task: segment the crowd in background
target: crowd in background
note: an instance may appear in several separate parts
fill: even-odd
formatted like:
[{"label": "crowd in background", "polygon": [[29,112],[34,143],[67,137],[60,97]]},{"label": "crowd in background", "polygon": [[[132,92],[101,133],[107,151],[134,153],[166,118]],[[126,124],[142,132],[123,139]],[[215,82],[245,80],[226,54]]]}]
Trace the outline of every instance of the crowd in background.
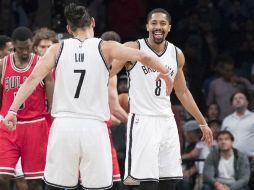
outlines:
[{"label": "crowd in background", "polygon": [[[249,160],[253,174],[254,156],[254,115],[253,111],[254,105],[254,10],[254,0],[248,0],[161,0],[82,0],[76,1],[89,7],[91,14],[96,18],[96,36],[100,36],[104,31],[113,30],[120,34],[122,42],[141,38],[147,35],[145,27],[145,17],[147,12],[154,8],[161,7],[169,11],[172,16],[172,30],[169,35],[168,40],[183,50],[186,60],[185,73],[188,86],[202,112],[207,116],[207,120],[214,133],[215,142],[214,147],[218,146],[217,136],[220,130],[229,130],[234,137],[234,147],[245,154]],[[66,32],[63,14],[63,7],[70,1],[66,0],[41,1],[27,0],[1,0],[0,5],[0,34],[10,36],[13,29],[19,26],[26,26],[34,30],[45,26],[55,31],[58,40],[65,38]],[[202,143],[198,125],[172,96],[173,109],[177,121],[180,139],[183,162],[184,180],[179,183],[178,189],[201,189],[202,181],[208,179],[210,174],[203,174],[203,166],[210,163],[204,162],[211,150]],[[124,169],[125,147],[125,124],[112,128],[113,139],[117,150],[120,167],[122,174]],[[121,97],[128,92],[128,81],[125,75],[125,71],[121,71],[118,77],[118,89],[120,102],[127,110],[125,99]],[[248,179],[250,187],[254,189],[254,182]],[[37,35],[43,35],[43,30],[36,31]],[[4,46],[0,43],[0,50]],[[40,48],[39,43],[34,46]],[[37,41],[35,34],[34,43]],[[47,20],[43,20],[46,16]]]}]

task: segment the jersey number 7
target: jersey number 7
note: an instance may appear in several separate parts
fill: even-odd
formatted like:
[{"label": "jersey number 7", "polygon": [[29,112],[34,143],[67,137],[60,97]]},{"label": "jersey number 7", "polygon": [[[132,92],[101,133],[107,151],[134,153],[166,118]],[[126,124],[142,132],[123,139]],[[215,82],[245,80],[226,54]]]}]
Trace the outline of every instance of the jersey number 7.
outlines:
[{"label": "jersey number 7", "polygon": [[78,84],[74,98],[79,98],[80,92],[83,82],[86,72],[86,70],[74,70],[74,73],[80,73],[80,76]]}]

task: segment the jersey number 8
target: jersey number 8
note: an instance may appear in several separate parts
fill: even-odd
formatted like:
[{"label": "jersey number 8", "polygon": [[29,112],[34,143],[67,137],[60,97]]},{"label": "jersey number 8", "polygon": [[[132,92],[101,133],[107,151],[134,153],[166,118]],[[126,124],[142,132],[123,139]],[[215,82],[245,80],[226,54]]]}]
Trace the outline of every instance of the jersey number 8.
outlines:
[{"label": "jersey number 8", "polygon": [[157,81],[156,82],[155,95],[158,96],[160,96],[161,90],[161,80],[159,80]]}]

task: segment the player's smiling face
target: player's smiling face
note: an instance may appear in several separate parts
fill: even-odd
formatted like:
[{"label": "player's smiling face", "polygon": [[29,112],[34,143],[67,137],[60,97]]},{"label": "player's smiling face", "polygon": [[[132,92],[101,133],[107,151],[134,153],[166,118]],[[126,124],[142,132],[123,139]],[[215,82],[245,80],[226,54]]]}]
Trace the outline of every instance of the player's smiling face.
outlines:
[{"label": "player's smiling face", "polygon": [[167,35],[170,30],[171,26],[168,19],[167,20],[167,15],[163,13],[153,13],[147,25],[147,30],[149,33],[149,37],[153,42],[157,44],[161,44],[165,39]]}]

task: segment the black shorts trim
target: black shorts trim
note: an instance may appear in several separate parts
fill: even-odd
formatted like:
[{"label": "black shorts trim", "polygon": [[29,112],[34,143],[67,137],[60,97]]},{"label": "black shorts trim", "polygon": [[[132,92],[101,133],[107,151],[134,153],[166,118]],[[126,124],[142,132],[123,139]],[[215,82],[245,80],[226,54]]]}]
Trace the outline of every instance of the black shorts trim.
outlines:
[{"label": "black shorts trim", "polygon": [[112,181],[111,185],[105,187],[93,188],[88,188],[81,185],[81,187],[85,190],[91,190],[89,189],[96,190],[102,190],[106,189],[104,190],[112,188],[113,184],[113,183]]},{"label": "black shorts trim", "polygon": [[66,189],[66,188],[69,189],[74,189],[78,187],[78,183],[76,186],[64,186],[51,183],[46,180],[44,176],[43,178],[44,182],[48,185],[54,187]]},{"label": "black shorts trim", "polygon": [[132,143],[132,133],[133,127],[135,116],[135,114],[133,114],[131,118],[130,132],[129,135],[129,143],[128,158],[128,176],[131,176],[131,165],[132,161],[131,159],[132,153],[131,155]]},{"label": "black shorts trim", "polygon": [[136,178],[130,175],[129,175],[123,180],[124,182],[128,179],[126,178],[130,178],[134,181],[140,182],[145,181],[150,181],[159,182],[159,179],[153,178]]},{"label": "black shorts trim", "polygon": [[161,180],[172,180],[179,179],[183,179],[183,178],[182,176],[168,177],[162,177],[158,179],[154,178],[136,178],[130,175],[129,175],[123,180],[126,181],[128,177],[129,178],[130,178],[134,181],[140,182],[145,181],[150,181],[159,182]]},{"label": "black shorts trim", "polygon": [[177,176],[173,177],[160,177],[159,180],[170,180],[179,179],[183,179],[183,177],[181,176]]}]

